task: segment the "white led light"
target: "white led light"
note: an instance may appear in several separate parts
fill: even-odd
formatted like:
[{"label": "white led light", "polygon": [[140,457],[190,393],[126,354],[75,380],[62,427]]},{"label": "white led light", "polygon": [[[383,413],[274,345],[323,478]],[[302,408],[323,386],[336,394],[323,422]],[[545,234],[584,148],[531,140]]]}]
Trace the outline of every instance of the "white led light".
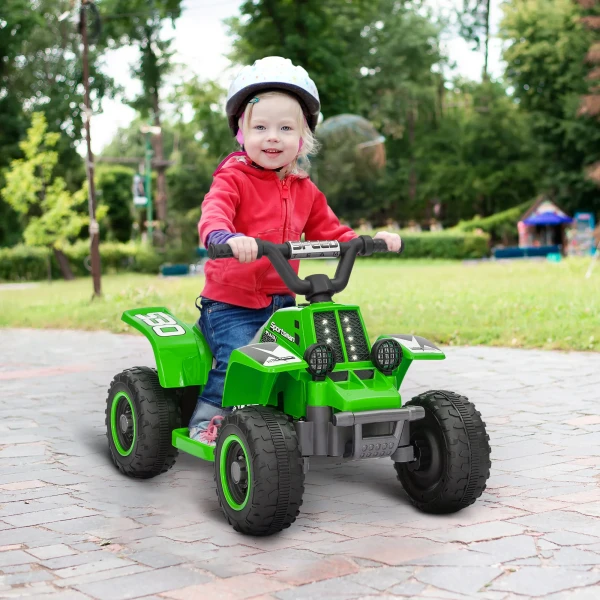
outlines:
[{"label": "white led light", "polygon": [[348,323],[349,322],[349,318],[347,317],[345,317],[344,320],[345,323]]},{"label": "white led light", "polygon": [[351,330],[350,326],[349,328],[348,326],[346,329],[347,332],[350,332]]},{"label": "white led light", "polygon": [[325,325],[329,322],[327,320],[323,320],[322,323],[324,325]]},{"label": "white led light", "polygon": [[329,329],[326,328],[324,331],[326,334],[329,333]]},{"label": "white led light", "polygon": [[355,346],[351,346],[351,351],[355,351]]},{"label": "white led light", "polygon": [[331,343],[333,341],[329,338],[325,341],[327,341],[327,343]]},{"label": "white led light", "polygon": [[353,341],[353,337],[351,336],[348,337],[349,341]]},{"label": "white led light", "polygon": [[353,360],[357,360],[357,356],[355,355],[352,356]]}]

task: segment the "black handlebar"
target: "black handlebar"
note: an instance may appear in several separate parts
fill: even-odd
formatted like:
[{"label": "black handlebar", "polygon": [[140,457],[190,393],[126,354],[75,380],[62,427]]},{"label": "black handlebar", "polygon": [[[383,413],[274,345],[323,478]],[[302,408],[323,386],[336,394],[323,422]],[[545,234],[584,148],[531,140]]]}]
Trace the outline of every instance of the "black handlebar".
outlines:
[{"label": "black handlebar", "polygon": [[[310,302],[318,302],[331,301],[332,294],[340,292],[346,287],[357,255],[368,256],[374,253],[388,252],[386,241],[380,238],[376,239],[369,236],[361,236],[348,242],[314,242],[309,244],[317,245],[324,250],[320,257],[335,256],[341,256],[333,281],[326,275],[311,275],[303,280],[299,278],[288,262],[293,256],[292,242],[277,244],[256,238],[258,249],[257,258],[267,257],[289,289],[298,294],[304,295]],[[229,244],[209,244],[208,255],[210,259],[234,258],[233,251]],[[404,246],[402,241],[399,253],[403,252]]]}]

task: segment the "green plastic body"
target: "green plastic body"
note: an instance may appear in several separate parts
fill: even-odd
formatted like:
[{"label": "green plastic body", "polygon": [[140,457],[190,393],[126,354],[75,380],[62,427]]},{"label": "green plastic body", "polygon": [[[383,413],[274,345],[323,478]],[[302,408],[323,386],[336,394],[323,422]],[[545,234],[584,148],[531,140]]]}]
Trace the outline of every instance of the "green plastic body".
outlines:
[{"label": "green plastic body", "polygon": [[[305,306],[281,309],[274,314],[264,327],[271,339],[297,357],[302,358],[307,348],[318,341],[315,326],[315,320],[321,312],[335,315],[335,322],[330,325],[338,329],[343,359],[336,364],[333,374],[340,371],[347,371],[347,379],[338,382],[329,376],[322,381],[315,381],[307,369],[308,365],[304,360],[271,366],[262,364],[245,353],[243,349],[235,350],[231,355],[224,387],[223,406],[237,406],[247,404],[271,405],[296,419],[306,417],[307,406],[330,406],[335,411],[349,411],[354,412],[400,408],[402,404],[399,389],[409,367],[413,360],[439,360],[445,358],[444,353],[430,345],[431,352],[411,350],[411,342],[401,339],[395,335],[386,335],[379,338],[392,337],[401,343],[403,350],[403,360],[396,370],[387,375],[376,369],[371,360],[354,360],[344,337],[340,311],[354,311],[358,316],[369,354],[371,347],[359,306],[330,303],[318,303]],[[357,375],[357,371],[372,371],[372,378],[365,378]]]},{"label": "green plastic body", "polygon": [[[394,338],[402,345],[403,357],[399,367],[387,375],[376,368],[370,358],[371,346],[359,307],[354,305],[343,305],[330,302],[279,309],[264,326],[262,333],[264,340],[281,346],[286,352],[288,361],[274,360],[274,364],[262,363],[246,353],[251,346],[234,350],[230,359],[224,387],[223,406],[272,405],[295,419],[306,418],[308,406],[330,406],[334,412],[345,411],[355,412],[400,408],[402,404],[400,386],[413,360],[443,360],[445,356],[443,352],[422,338],[398,334],[381,335],[378,339]],[[206,341],[196,325],[190,326],[177,319],[164,307],[148,307],[124,311],[122,319],[148,337],[153,349],[160,383],[163,388],[178,388],[190,386],[204,386],[212,364],[212,355]],[[308,365],[303,358],[306,348],[318,342],[315,321],[321,317],[320,313],[328,313],[327,318],[336,321],[329,324],[338,331],[341,358],[335,366],[332,375],[318,381],[307,371]],[[214,447],[189,439],[187,427],[172,431],[172,444],[180,450],[208,461],[214,461]],[[356,315],[354,327],[360,327],[366,347],[360,360],[356,361],[344,332],[343,311],[353,311]]]},{"label": "green plastic body", "polygon": [[178,388],[197,385],[204,387],[212,364],[212,354],[206,340],[196,325],[190,326],[174,317],[166,307],[146,307],[125,311],[122,316],[122,320],[144,334],[149,340],[153,350],[160,384],[164,388]]}]

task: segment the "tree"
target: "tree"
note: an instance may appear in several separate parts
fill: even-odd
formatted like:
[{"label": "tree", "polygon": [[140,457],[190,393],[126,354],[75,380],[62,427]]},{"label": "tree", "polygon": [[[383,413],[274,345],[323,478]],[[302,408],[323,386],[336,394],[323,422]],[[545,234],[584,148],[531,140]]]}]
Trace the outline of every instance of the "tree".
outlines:
[{"label": "tree", "polygon": [[474,50],[480,50],[483,38],[484,56],[484,64],[482,78],[485,81],[489,78],[488,71],[489,39],[490,39],[490,0],[463,0],[463,8],[458,13],[460,35],[466,40],[474,43]]},{"label": "tree", "polygon": [[[507,94],[501,83],[486,81],[480,83],[456,81],[451,90],[446,92],[444,114],[439,126],[423,139],[417,150],[422,199],[435,198],[444,204],[444,219],[450,223],[478,214],[483,216],[491,215],[533,198],[537,191],[537,183],[540,164],[536,145],[532,140],[530,119]],[[487,110],[481,111],[482,99],[487,103]]]},{"label": "tree", "polygon": [[[58,161],[58,153],[54,148],[58,145],[60,134],[47,132],[48,128],[44,113],[33,113],[31,126],[27,132],[27,138],[20,145],[25,158],[13,160],[6,176],[6,184],[1,193],[4,199],[18,213],[22,215],[26,224],[23,234],[26,245],[35,246],[45,246],[52,249],[65,279],[74,279],[67,259],[60,249],[78,234],[84,226],[89,223],[89,218],[77,210],[85,205],[88,189],[84,186],[74,194],[68,191],[65,179],[53,175]],[[103,211],[99,211],[98,219],[103,216]]]},{"label": "tree", "polygon": [[353,2],[341,0],[247,0],[240,7],[240,16],[228,19],[230,33],[233,37],[233,51],[231,58],[235,63],[252,64],[255,60],[271,55],[282,56],[305,68],[316,83],[322,102],[322,111],[326,118],[339,114],[356,111],[360,107],[358,77],[362,60],[366,53],[366,43],[361,33],[365,23],[370,21],[376,12],[377,1],[357,0]]},{"label": "tree", "polygon": [[543,187],[567,210],[600,210],[600,201],[594,183],[585,177],[586,168],[600,158],[600,123],[589,116],[578,116],[581,96],[587,93],[589,86],[586,76],[588,67],[584,61],[594,36],[581,22],[581,8],[570,0],[524,0],[506,6],[500,34],[510,43],[503,54],[507,64],[506,78],[514,87],[514,95],[522,109],[531,115],[534,139],[540,150],[542,159],[540,177]]},{"label": "tree", "polygon": [[100,193],[100,205],[106,208],[106,227],[101,228],[102,232],[105,228],[108,232],[108,238],[125,243],[130,240],[132,231],[133,217],[131,208],[133,199],[132,186],[134,171],[130,168],[117,165],[100,165],[97,171],[97,186]]},{"label": "tree", "polygon": [[[172,68],[171,39],[162,39],[161,34],[163,23],[168,19],[173,23],[181,14],[181,0],[156,0],[149,5],[145,0],[103,0],[101,4],[102,11],[107,13],[105,33],[113,45],[137,45],[141,54],[141,60],[132,70],[132,74],[141,81],[143,90],[141,95],[129,102],[145,119],[151,115],[155,126],[161,127],[162,114],[160,104],[160,91],[165,77]],[[167,215],[167,200],[166,165],[158,168],[156,207],[158,219],[164,223]],[[162,133],[153,137],[154,156],[157,161],[163,161],[165,157]]]}]

